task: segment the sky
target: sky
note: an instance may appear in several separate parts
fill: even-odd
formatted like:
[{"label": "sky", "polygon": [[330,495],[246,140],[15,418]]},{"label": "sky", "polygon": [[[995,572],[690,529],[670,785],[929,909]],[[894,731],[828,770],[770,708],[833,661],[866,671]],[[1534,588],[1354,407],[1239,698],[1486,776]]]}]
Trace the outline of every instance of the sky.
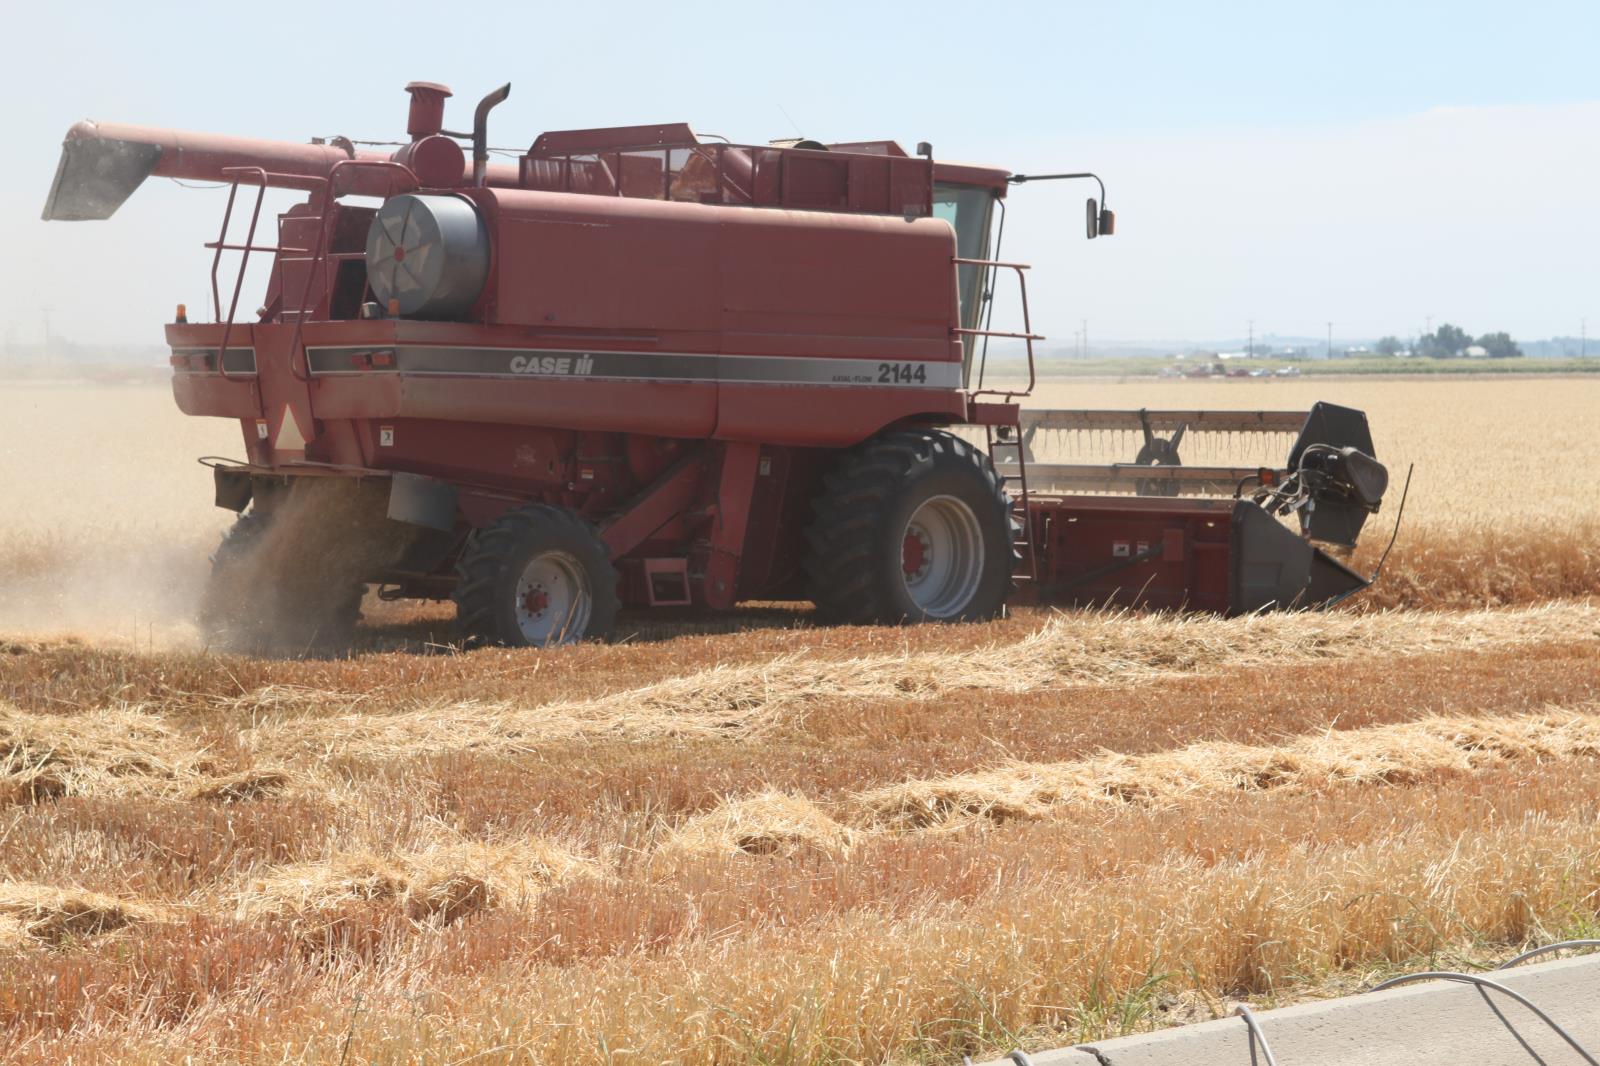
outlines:
[{"label": "sky", "polygon": [[1600,2],[1300,2],[806,3],[380,4],[29,4],[3,0],[9,45],[0,81],[10,113],[0,194],[0,327],[13,344],[37,344],[48,320],[55,335],[88,344],[159,345],[174,304],[204,305],[220,195],[152,178],[109,222],[45,223],[39,217],[65,130],[80,118],[304,141],[312,136],[403,139],[408,80],[443,81],[455,90],[446,125],[468,127],[474,100],[505,80],[514,90],[490,123],[494,144],[527,145],[542,130],[680,120],[744,143],[800,134],[823,140],[931,141],[938,158],[990,163],[1021,172],[1096,170],[1105,180],[1119,235],[1086,243],[1081,228],[1085,184],[1047,183],[1013,188],[1004,256],[1030,262],[1035,327],[1065,345],[1084,321],[1093,340],[1218,339],[1275,335],[1406,336],[1443,321],[1528,339],[1600,329]]}]

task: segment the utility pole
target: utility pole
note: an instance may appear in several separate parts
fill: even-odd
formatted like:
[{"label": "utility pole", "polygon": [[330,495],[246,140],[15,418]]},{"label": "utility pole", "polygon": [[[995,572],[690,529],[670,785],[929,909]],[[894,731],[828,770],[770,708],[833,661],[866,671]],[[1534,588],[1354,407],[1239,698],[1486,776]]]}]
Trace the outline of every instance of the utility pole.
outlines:
[{"label": "utility pole", "polygon": [[1330,320],[1327,324],[1327,358],[1331,361],[1332,353],[1332,323]]},{"label": "utility pole", "polygon": [[1254,324],[1253,320],[1249,320],[1248,330],[1247,353],[1247,358],[1253,358],[1253,328]]}]

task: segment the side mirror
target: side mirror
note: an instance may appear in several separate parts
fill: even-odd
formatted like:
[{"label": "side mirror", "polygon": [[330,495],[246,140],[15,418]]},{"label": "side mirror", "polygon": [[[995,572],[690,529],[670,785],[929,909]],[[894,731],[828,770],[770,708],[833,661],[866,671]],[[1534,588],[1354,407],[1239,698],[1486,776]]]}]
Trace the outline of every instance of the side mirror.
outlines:
[{"label": "side mirror", "polygon": [[1100,234],[1100,220],[1101,214],[1096,198],[1091,197],[1086,200],[1086,239],[1094,239]]}]

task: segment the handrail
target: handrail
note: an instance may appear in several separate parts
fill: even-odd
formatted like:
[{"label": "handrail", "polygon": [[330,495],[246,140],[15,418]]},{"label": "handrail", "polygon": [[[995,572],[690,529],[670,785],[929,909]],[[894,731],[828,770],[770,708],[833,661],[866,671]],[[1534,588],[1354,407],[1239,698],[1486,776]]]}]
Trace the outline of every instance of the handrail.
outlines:
[{"label": "handrail", "polygon": [[[234,381],[225,367],[225,359],[250,254],[255,251],[270,252],[279,255],[285,252],[299,252],[303,249],[255,244],[255,237],[265,192],[269,185],[315,190],[325,184],[325,178],[302,175],[271,172],[260,166],[245,165],[223,168],[220,173],[231,178],[229,199],[218,239],[203,246],[215,250],[212,267],[212,281],[214,316],[223,323],[224,331],[217,352],[217,369],[224,380]],[[251,177],[259,189],[244,245],[229,244],[226,240],[231,223],[231,218],[240,182]],[[222,315],[217,277],[223,251],[240,251],[241,259],[227,316]]]},{"label": "handrail", "polygon": [[954,328],[952,332],[957,335],[1021,339],[1025,341],[1029,376],[1027,389],[1023,390],[986,389],[982,386],[986,367],[980,366],[978,387],[969,394],[969,400],[984,395],[1001,397],[1003,402],[1010,402],[1013,398],[1030,396],[1036,384],[1036,371],[1033,341],[1045,339],[1044,335],[1033,333],[1031,326],[1031,319],[1026,286],[1026,272],[1029,268],[1028,264],[974,258],[954,257],[951,262],[958,266],[968,265],[993,269],[1004,268],[1014,271],[1018,279],[1023,323],[1023,332],[996,331],[985,329]]},{"label": "handrail", "polygon": [[241,259],[230,304],[217,354],[217,369],[224,381],[233,381],[226,368],[226,355],[250,253],[255,247],[255,235],[268,181],[268,171],[258,166],[223,168],[223,175],[234,175],[221,233],[213,246],[216,250],[212,270],[212,283],[215,314],[221,320],[220,298],[216,277],[231,220],[231,215],[241,177],[254,175],[259,182],[257,195],[245,241],[241,251]]},{"label": "handrail", "polygon": [[306,305],[312,291],[312,284],[319,266],[326,272],[328,235],[332,216],[331,203],[341,194],[338,188],[337,179],[342,169],[364,167],[396,170],[411,181],[413,187],[420,187],[421,183],[409,166],[389,160],[368,160],[352,159],[338,161],[329,169],[323,194],[317,245],[307,265],[305,282],[295,315],[295,328],[289,351],[289,370],[294,379],[306,384],[310,382],[309,356],[304,355],[305,372],[303,376],[296,367],[296,352],[300,350],[303,324],[308,312]]},{"label": "handrail", "polygon": [[[793,183],[789,172],[794,150],[777,146],[703,142],[674,144],[650,143],[635,145],[612,145],[590,150],[524,154],[518,163],[521,187],[528,189],[685,202],[706,202],[700,193],[709,194],[715,203],[786,208]],[[896,199],[897,175],[912,167],[932,169],[932,160],[902,156],[867,156],[874,165],[859,173],[853,163],[865,154],[843,150],[829,153],[844,172],[841,179],[844,192],[840,203],[826,209],[855,214],[931,215],[933,182],[930,172],[916,194]],[[675,185],[696,157],[706,164],[705,184],[689,186],[689,194],[674,195]],[[622,163],[626,158],[651,156],[661,169],[647,180],[642,171],[632,171],[625,181]],[[862,192],[868,206],[858,205],[855,192]],[[882,188],[871,178],[882,170]],[[580,176],[585,178],[583,190],[578,189]]]},{"label": "handrail", "polygon": [[[307,307],[319,269],[326,274],[331,213],[328,208],[340,194],[337,179],[344,168],[364,167],[393,170],[417,188],[422,184],[410,167],[394,161],[353,159],[336,162],[323,177],[274,173],[260,166],[223,167],[221,173],[231,180],[229,197],[218,239],[204,246],[214,250],[211,277],[214,314],[224,327],[217,353],[217,371],[225,381],[236,381],[226,368],[226,357],[251,252],[301,253],[308,250],[279,243],[271,246],[255,243],[266,189],[271,185],[304,189],[320,196],[319,215],[313,216],[318,225],[318,238],[307,265],[305,280],[295,315],[295,327],[288,356],[290,373],[298,382],[310,382],[309,357],[298,360],[306,365],[302,374],[295,355],[300,346]],[[257,186],[257,195],[244,244],[232,244],[227,241],[239,186],[247,181]],[[223,251],[240,251],[241,257],[226,317],[222,312],[218,276]]]}]

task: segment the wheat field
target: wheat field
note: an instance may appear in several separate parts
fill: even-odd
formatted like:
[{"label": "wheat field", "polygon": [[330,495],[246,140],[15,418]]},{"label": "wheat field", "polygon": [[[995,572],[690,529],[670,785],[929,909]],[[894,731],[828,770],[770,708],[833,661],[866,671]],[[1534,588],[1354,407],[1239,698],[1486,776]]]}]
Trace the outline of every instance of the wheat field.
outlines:
[{"label": "wheat field", "polygon": [[[235,425],[179,417],[164,390],[0,385],[0,1054],[7,1062],[952,1063],[1021,1045],[1032,1049],[1225,1014],[1236,1000],[1270,1004],[1349,990],[1393,969],[1498,958],[1527,943],[1600,930],[1600,509],[1590,476],[1600,380],[1358,381],[1051,383],[1039,406],[1299,407],[1319,398],[1366,408],[1390,468],[1416,467],[1405,524],[1382,583],[1337,612],[1241,618],[1024,610],[981,627],[817,628],[800,607],[763,604],[711,619],[627,617],[624,642],[541,651],[451,651],[443,612],[375,604],[350,658],[280,661],[208,653],[186,620],[224,520],[195,455],[238,453]],[[1386,504],[1360,556],[1370,562],[1395,517]]]}]

